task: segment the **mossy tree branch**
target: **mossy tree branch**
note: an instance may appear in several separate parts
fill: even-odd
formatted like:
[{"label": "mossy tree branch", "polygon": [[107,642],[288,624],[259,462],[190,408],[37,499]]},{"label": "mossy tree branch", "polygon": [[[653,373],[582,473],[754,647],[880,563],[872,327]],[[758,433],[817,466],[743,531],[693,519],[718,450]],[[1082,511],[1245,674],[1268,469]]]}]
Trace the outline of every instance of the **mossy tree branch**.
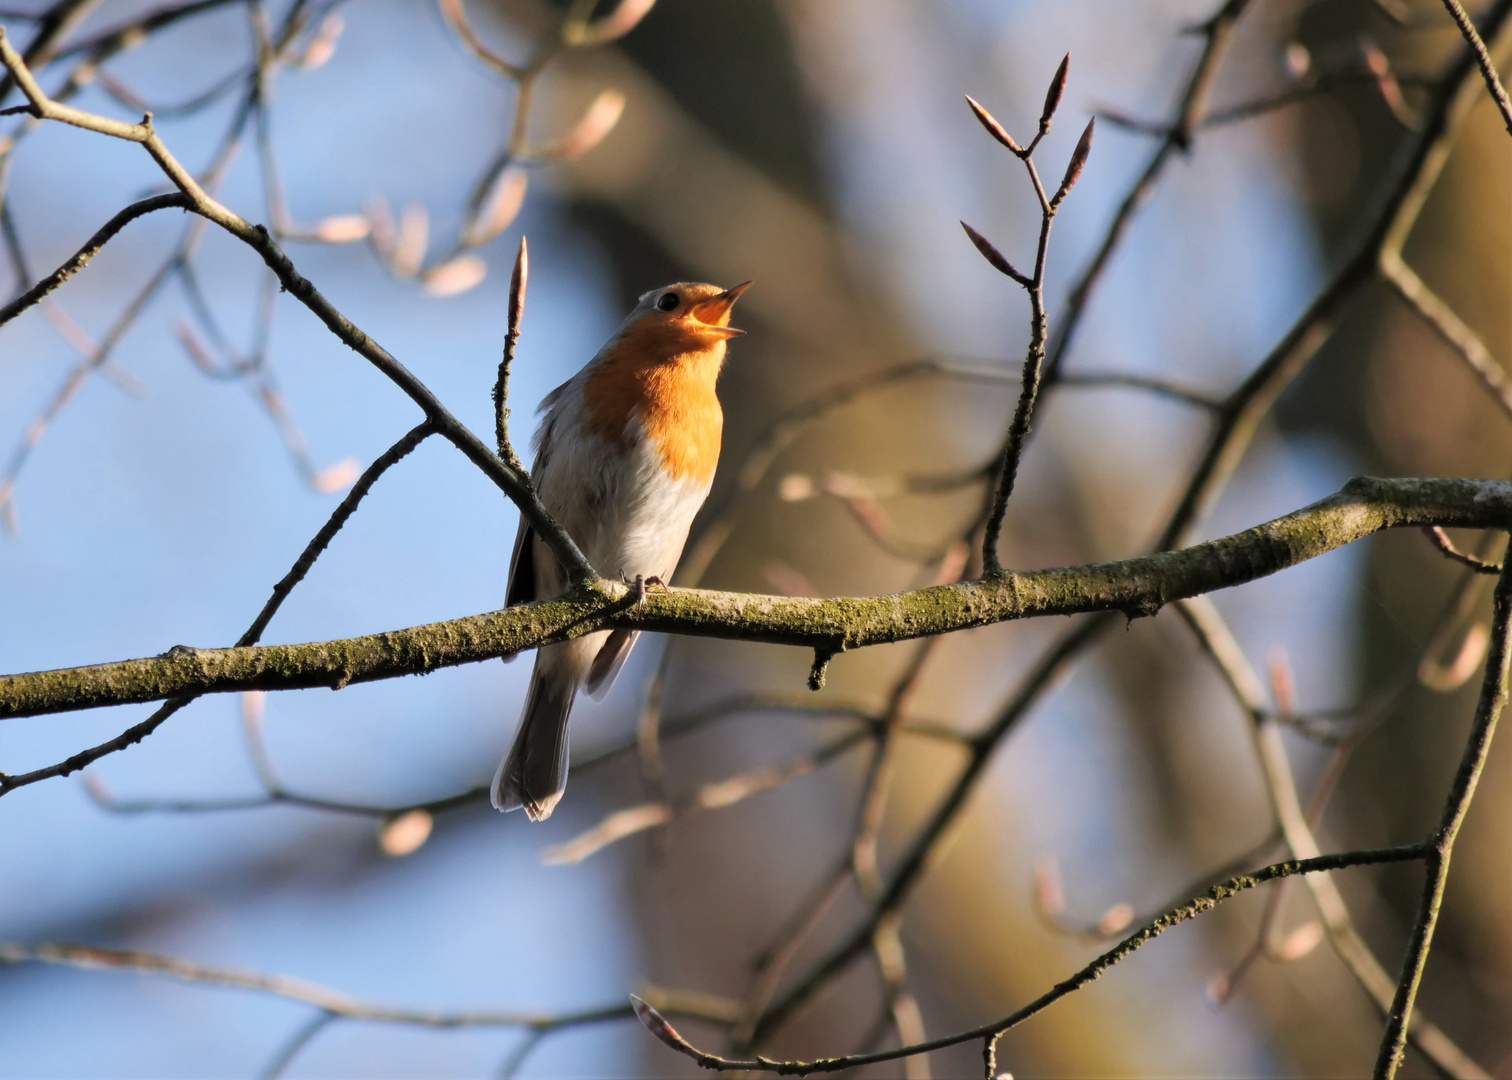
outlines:
[{"label": "mossy tree branch", "polygon": [[1117,562],[1025,572],[883,596],[818,599],[683,589],[651,590],[640,603],[624,585],[600,580],[549,601],[368,636],[299,644],[221,649],[174,648],[156,657],[0,677],[0,717],[16,717],[155,700],[190,694],[345,686],[486,660],[612,627],[818,648],[845,649],[923,637],[1015,619],[1105,611],[1119,611],[1131,618],[1153,614],[1170,602],[1264,577],[1387,528],[1435,526],[1512,529],[1512,483],[1486,480],[1358,478],[1333,496],[1275,520],[1223,539]]}]

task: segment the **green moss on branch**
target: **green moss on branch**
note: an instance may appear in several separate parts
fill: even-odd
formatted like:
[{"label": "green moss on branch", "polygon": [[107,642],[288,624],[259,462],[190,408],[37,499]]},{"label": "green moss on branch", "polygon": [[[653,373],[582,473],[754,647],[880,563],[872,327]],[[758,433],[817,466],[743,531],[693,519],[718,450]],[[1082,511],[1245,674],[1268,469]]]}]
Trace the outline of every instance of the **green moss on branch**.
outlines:
[{"label": "green moss on branch", "polygon": [[156,657],[0,677],[0,717],[16,717],[155,700],[186,694],[344,686],[486,660],[612,627],[792,645],[828,652],[945,633],[1014,619],[1115,610],[1133,617],[1152,615],[1169,602],[1256,580],[1387,528],[1428,526],[1512,528],[1512,484],[1501,481],[1361,478],[1325,500],[1239,534],[1177,550],[1122,561],[1000,575],[986,579],[883,596],[817,599],[684,589],[653,590],[637,606],[622,585],[601,580],[559,599],[368,636],[300,644],[221,649],[176,648]]}]

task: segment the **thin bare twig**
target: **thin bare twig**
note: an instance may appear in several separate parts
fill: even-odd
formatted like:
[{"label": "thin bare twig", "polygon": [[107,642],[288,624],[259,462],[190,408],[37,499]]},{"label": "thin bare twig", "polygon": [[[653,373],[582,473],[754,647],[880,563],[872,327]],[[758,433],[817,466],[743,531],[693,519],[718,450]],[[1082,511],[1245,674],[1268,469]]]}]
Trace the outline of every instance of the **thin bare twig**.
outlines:
[{"label": "thin bare twig", "polygon": [[[1399,166],[1384,187],[1382,201],[1349,257],[1268,355],[1228,397],[1203,454],[1156,545],[1157,551],[1175,546],[1223,488],[1242,458],[1260,421],[1283,390],[1301,373],[1332,329],[1341,309],[1373,276],[1382,250],[1400,250],[1438,177],[1477,92],[1474,60],[1467,54],[1451,64],[1425,111],[1422,127],[1409,138]],[[866,948],[877,919],[905,903],[928,863],[928,855],[965,804],[998,744],[1068,670],[1078,657],[1118,620],[1106,616],[1084,621],[1061,636],[1029,670],[992,725],[980,735],[960,776],[907,848],[883,894],[859,927],[763,1013],[752,1037],[760,1042]],[[1052,347],[1052,359],[1064,353],[1067,323],[1074,323],[1108,258],[1165,162],[1159,153],[1127,198],[1070,302],[1070,311],[1062,322],[1061,354]],[[1227,2],[1209,24],[1207,44],[1184,99],[1183,114],[1198,115],[1218,61],[1244,3]],[[1512,0],[1498,0],[1488,15],[1487,27],[1499,42],[1512,22]]]},{"label": "thin bare twig", "polygon": [[1499,564],[1488,563],[1475,556],[1459,551],[1441,528],[1435,526],[1424,529],[1423,532],[1438,550],[1447,557],[1468,567],[1477,573],[1490,575],[1499,574],[1502,568]]},{"label": "thin bare twig", "polygon": [[1512,103],[1497,73],[1485,43],[1458,0],[1440,0],[1456,23],[1473,53],[1485,83],[1503,119],[1509,134],[1512,134]]},{"label": "thin bare twig", "polygon": [[68,260],[57,269],[0,309],[0,327],[53,292],[91,261],[104,245],[133,220],[162,209],[174,208],[188,209],[189,198],[181,192],[144,199],[122,210],[103,226]]},{"label": "thin bare twig", "polygon": [[613,843],[650,828],[667,824],[678,818],[703,811],[726,808],[757,794],[774,789],[817,770],[864,741],[871,733],[863,731],[849,734],[815,751],[799,755],[780,765],[748,771],[723,780],[703,785],[688,797],[660,803],[646,803],[611,813],[598,824],[572,840],[549,848],[542,854],[542,861],[550,865],[577,864]]},{"label": "thin bare twig", "polygon": [[1051,228],[1058,209],[1078,179],[1090,153],[1095,120],[1089,121],[1074,150],[1055,195],[1047,195],[1033,159],[1034,151],[1050,127],[1067,80],[1069,53],[1052,79],[1035,138],[1025,147],[1020,147],[980,104],[968,97],[968,104],[988,132],[1022,161],[1041,208],[1041,220],[1032,275],[1017,272],[987,239],[962,222],[969,238],[990,264],[1024,288],[1030,299],[1030,334],[1021,376],[1021,387],[997,468],[998,473],[985,521],[981,553],[984,577],[994,577],[1002,572],[998,543],[1004,519],[1030,429],[1040,387],[1048,329],[1044,294],[1045,272]]},{"label": "thin bare twig", "polygon": [[[378,478],[434,432],[428,420],[410,431],[370,465],[305,549],[290,570],[275,586],[269,599],[238,642],[239,648],[256,644],[272,618],[294,587],[303,579],[315,562],[351,516]],[[0,773],[0,796],[42,780],[71,774],[110,754],[123,750],[147,737],[172,715],[194,700],[197,694],[173,696],[149,717],[111,740],[75,754],[58,763],[17,775]]]},{"label": "thin bare twig", "polygon": [[1059,317],[1054,338],[1048,344],[1046,368],[1047,381],[1055,383],[1091,297],[1118,247],[1126,236],[1136,214],[1152,194],[1169,161],[1176,153],[1188,151],[1232,39],[1234,29],[1250,0],[1225,0],[1214,14],[1200,26],[1205,41],[1175,108],[1175,120],[1166,127],[1164,138],[1122,200],[1094,256],[1072,286]]},{"label": "thin bare twig", "polygon": [[646,1001],[634,999],[641,1022],[667,1046],[694,1059],[701,1066],[712,1071],[760,1071],[786,1075],[837,1072],[869,1064],[897,1060],[964,1043],[994,1039],[1095,979],[1167,930],[1213,909],[1219,904],[1254,887],[1295,874],[1311,874],[1348,867],[1419,860],[1425,857],[1422,845],[1357,851],[1273,864],[1249,874],[1233,877],[1154,920],[1023,1008],[988,1024],[924,1042],[886,1051],[807,1061],[779,1061],[759,1056],[751,1060],[732,1060],[704,1052],[687,1042]]},{"label": "thin bare twig", "polygon": [[[34,943],[0,942],[0,964],[37,963],[169,977],[196,984],[252,991],[313,1006],[334,1018],[380,1022],[435,1028],[498,1026],[545,1030],[625,1019],[635,1015],[628,1003],[556,1014],[509,1010],[475,1010],[449,1011],[402,1008],[357,1000],[330,988],[291,977],[194,963],[173,956],[64,943],[42,942]],[[736,1004],[701,995],[647,988],[642,994],[660,1002],[668,1014],[689,1016],[728,1024]]]},{"label": "thin bare twig", "polygon": [[502,461],[444,407],[431,391],[394,357],[351,323],[304,277],[300,275],[265,227],[252,225],[209,196],[160,141],[147,116],[141,124],[131,124],[91,114],[47,98],[27,67],[0,29],[0,59],[42,116],[142,145],[176,186],[190,199],[191,209],[253,248],[278,277],[282,287],[312,311],[342,341],[362,355],[404,391],[428,415],[437,432],[452,443],[507,494],[565,568],[576,589],[592,589],[598,577],[568,533],[547,513],[528,477]]},{"label": "thin bare twig", "polygon": [[[1274,815],[1294,858],[1311,858],[1320,850],[1302,806],[1279,724],[1265,707],[1265,690],[1213,603],[1206,596],[1178,605],[1178,609],[1224,678],[1235,698],[1250,716],[1257,755]],[[1306,880],[1333,949],[1383,1014],[1388,1014],[1393,992],[1392,981],[1356,928],[1342,895],[1333,879],[1308,876]],[[1444,1073],[1465,1080],[1489,1080],[1487,1073],[1437,1027],[1420,1014],[1413,1023],[1412,1041]],[[1419,846],[1426,860],[1429,846]]]},{"label": "thin bare twig", "polygon": [[1469,808],[1486,761],[1499,718],[1508,696],[1508,669],[1512,654],[1508,641],[1512,628],[1512,568],[1512,544],[1508,547],[1494,595],[1492,629],[1482,689],[1471,731],[1438,824],[1425,847],[1425,884],[1396,993],[1387,1012],[1387,1021],[1374,1071],[1377,1080],[1392,1080],[1403,1056],[1416,997],[1441,906],[1454,844]]},{"label": "thin bare twig", "polygon": [[260,1072],[259,1080],[276,1080],[285,1074],[296,1058],[314,1039],[320,1032],[337,1019],[336,1015],[322,1008],[299,1026],[277,1050]]},{"label": "thin bare twig", "polygon": [[1512,418],[1512,382],[1478,334],[1463,321],[1448,303],[1434,293],[1406,263],[1399,250],[1388,249],[1382,253],[1380,267],[1382,275],[1398,294],[1439,336],[1466,364],[1506,417]]}]

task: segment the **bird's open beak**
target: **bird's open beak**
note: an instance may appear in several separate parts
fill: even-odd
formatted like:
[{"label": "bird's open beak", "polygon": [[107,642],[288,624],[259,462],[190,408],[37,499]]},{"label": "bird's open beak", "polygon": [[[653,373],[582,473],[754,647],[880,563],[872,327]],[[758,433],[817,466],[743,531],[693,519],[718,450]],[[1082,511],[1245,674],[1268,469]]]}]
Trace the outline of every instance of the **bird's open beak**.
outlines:
[{"label": "bird's open beak", "polygon": [[722,337],[733,337],[742,335],[746,332],[727,326],[731,309],[736,301],[753,282],[746,281],[694,305],[690,312],[693,317],[706,325],[709,331],[718,331]]}]

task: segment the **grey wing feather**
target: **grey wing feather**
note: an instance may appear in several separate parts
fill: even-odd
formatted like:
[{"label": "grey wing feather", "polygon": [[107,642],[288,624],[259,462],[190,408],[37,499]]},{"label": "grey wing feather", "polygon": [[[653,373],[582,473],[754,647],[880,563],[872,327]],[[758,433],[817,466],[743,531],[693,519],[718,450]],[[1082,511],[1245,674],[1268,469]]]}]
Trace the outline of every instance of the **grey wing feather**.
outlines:
[{"label": "grey wing feather", "polygon": [[[512,554],[506,591],[505,608],[539,599],[536,571],[536,556],[535,535],[533,529],[522,516]],[[548,455],[552,423],[549,414],[539,426],[533,439],[536,450],[536,456],[532,474],[539,478]],[[563,384],[548,394],[537,410],[546,412],[561,395],[567,384]]]},{"label": "grey wing feather", "polygon": [[519,526],[510,564],[505,602],[505,608],[537,599],[538,590],[535,569],[535,535],[529,523],[522,518]]},{"label": "grey wing feather", "polygon": [[639,631],[618,629],[612,632],[595,657],[585,680],[585,688],[594,700],[600,700],[608,693],[639,635]]}]

